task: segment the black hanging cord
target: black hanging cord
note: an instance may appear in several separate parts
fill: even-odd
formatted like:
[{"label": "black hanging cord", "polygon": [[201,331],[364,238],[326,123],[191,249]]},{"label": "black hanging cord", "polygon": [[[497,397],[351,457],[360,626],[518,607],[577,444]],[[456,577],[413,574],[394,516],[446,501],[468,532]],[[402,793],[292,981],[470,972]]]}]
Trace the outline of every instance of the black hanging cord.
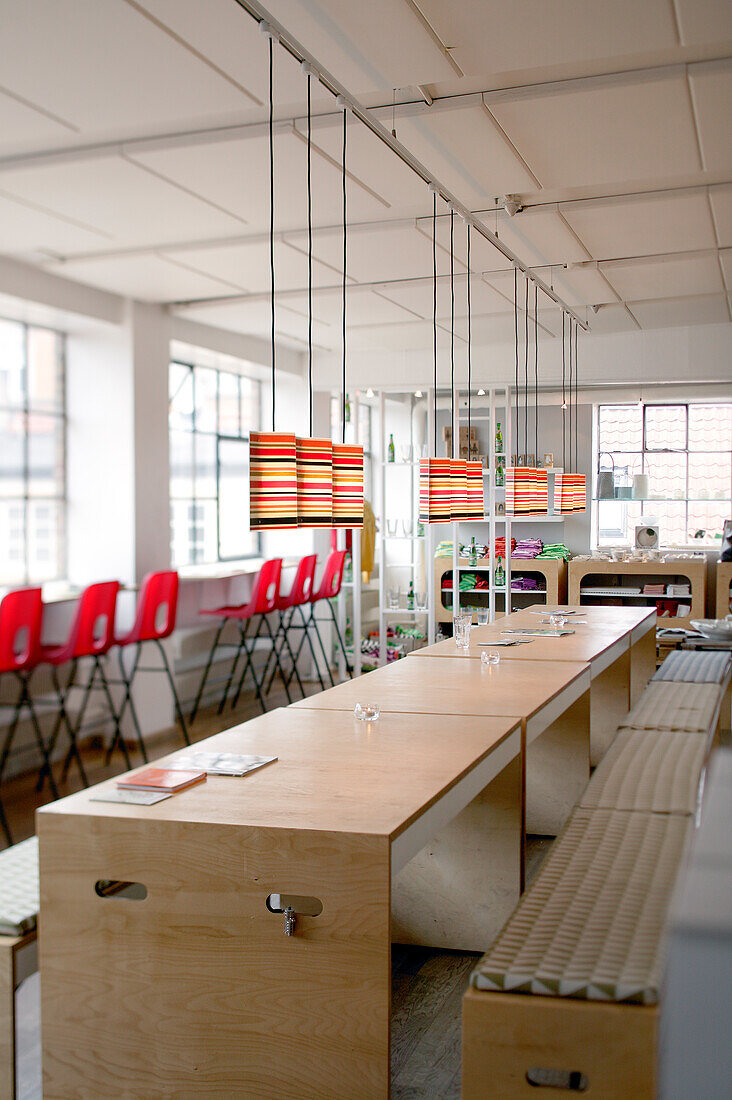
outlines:
[{"label": "black hanging cord", "polygon": [[515,382],[514,397],[516,417],[515,445],[517,453],[520,448],[519,429],[520,420],[519,419],[520,414],[519,405],[520,401],[519,384],[519,337],[518,314],[518,270],[514,265],[514,327],[515,349]]},{"label": "black hanging cord", "polygon": [[275,197],[274,174],[274,134],[273,117],[274,113],[273,92],[273,76],[274,40],[270,35],[269,42],[269,156],[270,178],[270,284],[271,306],[271,353],[272,395],[272,431],[275,432],[275,347],[275,270],[274,247],[274,205]]},{"label": "black hanging cord", "polygon": [[342,300],[342,345],[343,349],[342,376],[342,442],[345,443],[346,426],[346,298],[347,276],[347,186],[346,156],[347,134],[347,110],[343,110],[342,159],[342,203],[343,213]]},{"label": "black hanging cord", "polygon": [[566,410],[566,397],[565,384],[566,362],[565,320],[565,315],[562,311],[562,467],[566,470],[566,455],[565,432]]},{"label": "black hanging cord", "polygon": [[436,227],[437,193],[435,190],[433,197],[432,238],[433,268],[433,401],[434,423],[434,455],[437,456],[437,433],[438,429],[437,408],[437,375],[438,371],[437,356],[437,246]]},{"label": "black hanging cord", "polygon": [[454,212],[451,208],[450,215],[450,282],[451,304],[451,437],[452,441],[451,452],[451,457],[455,459],[455,428],[454,405],[454,374],[455,352],[455,304],[454,281]]},{"label": "black hanging cord", "polygon": [[579,425],[578,404],[578,378],[579,374],[578,369],[577,343],[579,326],[575,324],[574,343],[574,361],[575,383],[575,473],[579,473],[578,452]]},{"label": "black hanging cord", "polygon": [[313,278],[313,236],[312,213],[311,147],[312,127],[311,104],[311,75],[308,71],[307,80],[307,205],[308,227],[308,374],[309,396],[309,435],[313,437]]},{"label": "black hanging cord", "polygon": [[471,259],[470,253],[471,247],[471,228],[468,222],[467,229],[467,356],[468,378],[468,438],[470,442],[471,416],[471,391],[472,369],[472,341],[471,288],[470,277],[471,271],[470,267]]},{"label": "black hanging cord", "polygon": [[528,381],[529,329],[528,315],[529,313],[529,280],[525,277],[524,329],[524,436],[524,463],[528,452]]},{"label": "black hanging cord", "polygon": [[535,464],[538,464],[538,285],[534,283],[534,380],[535,402]]},{"label": "black hanging cord", "polygon": [[568,348],[569,352],[568,361],[568,377],[569,399],[568,433],[569,445],[569,462],[571,467],[572,461],[572,423],[573,419],[572,400],[572,384],[573,380],[572,363],[572,319],[570,315],[569,322]]}]

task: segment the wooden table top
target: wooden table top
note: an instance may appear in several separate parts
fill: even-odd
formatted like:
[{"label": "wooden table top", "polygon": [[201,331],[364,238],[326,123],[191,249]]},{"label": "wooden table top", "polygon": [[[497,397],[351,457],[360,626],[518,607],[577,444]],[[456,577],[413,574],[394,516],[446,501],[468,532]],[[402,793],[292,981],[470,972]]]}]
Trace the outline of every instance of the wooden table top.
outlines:
[{"label": "wooden table top", "polygon": [[656,619],[656,607],[637,606],[639,607],[590,605],[552,605],[536,604],[504,617],[518,622],[528,618],[536,621],[538,617],[532,612],[542,612],[544,618],[555,611],[563,612],[572,611],[576,613],[568,618],[586,619],[589,626],[615,628],[624,628],[629,632],[641,624]]},{"label": "wooden table top", "polygon": [[[497,648],[490,651],[499,653],[502,661],[562,661],[591,663],[618,643],[627,650],[629,630],[621,628],[578,626],[574,628],[570,619],[566,628],[575,629],[575,633],[556,638],[526,637],[526,644]],[[551,629],[550,625],[542,623],[542,617],[532,616],[519,620],[513,616],[507,616],[488,626],[471,628],[470,645],[467,650],[458,648],[452,638],[414,651],[410,656],[467,659],[479,660],[487,646],[479,644],[521,637],[504,633],[512,626],[545,629]]]},{"label": "wooden table top", "polygon": [[567,687],[589,670],[588,663],[563,661],[503,662],[496,666],[485,667],[478,661],[448,661],[444,657],[429,657],[419,660],[403,659],[293,704],[292,709],[344,710],[351,711],[357,702],[376,702],[383,712],[461,716],[482,715],[532,717]]},{"label": "wooden table top", "polygon": [[[190,822],[375,835],[394,838],[519,728],[519,717],[450,717],[427,714],[384,713],[376,723],[364,723],[343,712],[290,707],[278,709],[194,744],[193,750],[278,755],[278,761],[242,778],[210,777],[205,782],[148,807],[91,801],[92,795],[115,787],[113,779],[43,807],[39,812],[44,814]],[[154,763],[161,764],[189,750],[183,749]]]}]

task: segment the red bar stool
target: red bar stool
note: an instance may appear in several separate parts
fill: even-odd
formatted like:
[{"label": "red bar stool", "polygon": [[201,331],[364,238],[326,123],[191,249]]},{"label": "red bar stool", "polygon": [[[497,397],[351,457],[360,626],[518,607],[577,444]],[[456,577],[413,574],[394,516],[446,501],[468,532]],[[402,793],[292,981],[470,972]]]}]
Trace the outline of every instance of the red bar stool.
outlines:
[{"label": "red bar stool", "polygon": [[[92,690],[96,688],[103,690],[115,726],[114,743],[119,743],[128,769],[131,765],[125,742],[119,737],[119,725],[107,678],[101,660],[114,643],[114,621],[119,581],[110,581],[89,585],[80,596],[67,641],[61,645],[41,646],[39,663],[48,663],[51,667],[54,685],[59,701],[59,712],[49,744],[49,755],[53,751],[63,722],[66,728],[70,743],[62,775],[66,777],[71,760],[75,758],[84,785],[88,787],[88,781],[78,747],[77,740]],[[74,724],[70,721],[66,706],[70,693],[76,686],[83,689],[82,701]],[[79,660],[90,657],[92,663],[90,673],[84,685],[76,683]],[[58,676],[58,667],[71,662],[70,678],[62,689]],[[50,766],[47,772],[51,782]]]},{"label": "red bar stool", "polygon": [[[162,641],[173,633],[176,621],[179,583],[177,571],[166,571],[149,574],[144,578],[137,603],[135,619],[131,629],[125,634],[114,637],[114,645],[118,646],[118,662],[124,690],[124,697],[119,711],[115,737],[107,751],[107,764],[111,757],[116,743],[121,736],[121,723],[125,710],[129,706],[141,754],[146,763],[148,759],[141,730],[131,693],[132,683],[137,672],[165,672],[173,699],[176,716],[180,724],[185,744],[190,745],[190,739],[171,669]],[[162,666],[154,668],[143,668],[139,665],[143,647],[148,642],[155,643],[162,660]],[[130,673],[126,671],[124,661],[124,650],[132,645],[136,648]]]},{"label": "red bar stool", "polygon": [[[254,669],[253,656],[256,642],[264,628],[268,634],[274,650],[274,636],[266,616],[276,610],[282,566],[282,558],[277,558],[264,562],[257,577],[249,604],[234,607],[226,606],[214,609],[201,609],[200,614],[220,618],[220,624],[214,639],[191,715],[191,722],[195,719],[223,629],[229,621],[237,621],[239,629],[240,638],[217,713],[222,712],[232,684],[240,656],[244,653],[246,657],[232,705],[235,707],[242,689],[247,672],[251,670],[257,697],[264,713],[267,708],[262,690],[264,675],[258,680]],[[248,634],[250,622],[255,618],[259,619],[256,631],[252,636]],[[279,659],[275,652],[276,667],[281,670]],[[292,701],[286,684],[287,701]],[[217,683],[224,682],[220,678]]]},{"label": "red bar stool", "polygon": [[[305,691],[296,665],[306,640],[310,648],[315,668],[320,683],[321,691],[325,688],[311,636],[308,632],[306,619],[303,607],[309,604],[312,596],[317,559],[316,553],[301,558],[289,593],[284,596],[280,595],[276,603],[276,609],[279,614],[279,624],[275,644],[281,639],[279,654],[286,648],[293,666],[286,678],[287,686],[295,677],[303,697]],[[294,655],[289,640],[289,631],[293,628],[303,630],[296,656]],[[267,688],[267,694],[271,689],[277,670],[276,665],[272,670]],[[296,612],[300,617],[301,625],[294,625],[294,619]]]},{"label": "red bar stool", "polygon": [[[2,779],[23,708],[28,711],[40,753],[43,759],[43,769],[48,771],[53,798],[58,798],[58,791],[51,775],[49,750],[44,741],[29,690],[30,679],[39,659],[43,607],[41,588],[27,588],[8,592],[0,602],[0,675],[11,674],[20,682],[20,690],[14,708],[13,717],[6,733],[0,758],[0,784]],[[9,844],[13,843],[10,830],[0,799],[0,824]]]},{"label": "red bar stool", "polygon": [[345,645],[339,628],[335,611],[330,601],[338,596],[341,590],[346,557],[348,552],[344,550],[333,550],[328,556],[320,586],[317,592],[312,595],[308,623],[312,625],[318,640],[332,685],[335,683],[330,665],[318,627],[315,613],[317,605],[324,603],[330,614],[339,644],[344,656],[346,669],[350,678],[352,678],[352,668],[349,662]]}]

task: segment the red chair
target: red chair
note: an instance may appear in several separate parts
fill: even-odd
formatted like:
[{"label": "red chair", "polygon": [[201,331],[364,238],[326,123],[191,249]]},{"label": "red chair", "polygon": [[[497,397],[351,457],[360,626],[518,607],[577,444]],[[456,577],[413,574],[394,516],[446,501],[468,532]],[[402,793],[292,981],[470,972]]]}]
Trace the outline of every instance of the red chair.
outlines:
[{"label": "red chair", "polygon": [[[13,716],[6,733],[0,758],[0,784],[5,770],[22,711],[25,706],[29,714],[35,736],[43,761],[43,770],[48,772],[53,796],[58,798],[58,791],[51,775],[49,750],[44,741],[29,690],[29,681],[39,659],[43,608],[41,588],[27,588],[8,592],[0,603],[0,675],[13,674],[20,684],[20,690],[14,708]],[[9,845],[12,840],[7,820],[0,800],[0,824]]]},{"label": "red chair", "polygon": [[320,586],[317,592],[312,595],[308,625],[312,625],[318,640],[332,686],[335,683],[323,641],[317,626],[316,607],[324,602],[332,620],[337,639],[344,656],[346,669],[350,678],[352,678],[352,667],[349,662],[344,641],[339,628],[336,615],[331,601],[339,595],[342,586],[345,563],[348,551],[344,550],[333,550],[328,556]]},{"label": "red chair", "polygon": [[[202,609],[199,614],[218,617],[221,621],[212,645],[191,716],[191,722],[195,719],[213,661],[224,628],[230,620],[238,623],[240,637],[232,665],[218,709],[218,714],[222,712],[232,684],[240,656],[246,654],[245,662],[234,697],[232,707],[236,706],[248,671],[251,670],[257,697],[264,713],[267,708],[262,690],[264,675],[258,680],[254,667],[253,658],[256,643],[264,627],[269,636],[274,651],[274,638],[267,616],[276,610],[282,567],[282,558],[277,558],[264,562],[257,576],[251,598],[245,606],[226,606],[214,609]],[[255,633],[251,637],[248,633],[250,623],[255,617],[259,620]],[[282,669],[276,651],[274,657],[277,668]],[[288,700],[292,702],[287,684],[285,688]]]},{"label": "red chair", "polygon": [[[54,685],[59,701],[59,712],[49,744],[49,756],[53,751],[63,723],[67,731],[70,743],[63,770],[64,779],[72,761],[75,757],[83,784],[88,787],[88,781],[78,747],[77,741],[92,690],[98,687],[103,691],[115,725],[114,744],[120,744],[127,767],[131,765],[126,745],[119,735],[119,724],[106,675],[101,661],[114,643],[114,621],[119,581],[110,581],[90,585],[81,593],[67,641],[61,645],[41,646],[39,663],[48,663],[51,667]],[[74,723],[70,720],[66,705],[71,691],[78,686],[83,689],[82,701]],[[76,683],[79,661],[85,658],[91,659],[90,673],[84,685]],[[71,662],[70,674],[65,686],[61,687],[58,676],[58,667]],[[101,684],[95,684],[98,676]],[[47,773],[52,781],[49,767]]]},{"label": "red chair", "polygon": [[[290,591],[287,595],[278,597],[276,609],[279,613],[279,624],[275,644],[281,639],[279,653],[280,657],[286,648],[293,666],[285,679],[288,687],[294,676],[304,698],[305,692],[297,667],[297,662],[305,642],[309,645],[315,668],[320,684],[321,690],[325,688],[311,636],[308,632],[306,619],[303,607],[309,604],[312,596],[317,559],[316,553],[303,557],[300,561]],[[289,631],[294,628],[303,632],[296,656],[294,655],[289,640]],[[272,670],[267,688],[267,694],[271,689],[277,670],[276,664]],[[296,612],[300,617],[301,625],[295,625],[294,620]]]},{"label": "red chair", "polygon": [[[107,764],[110,759],[117,741],[121,736],[121,724],[125,709],[129,706],[140,750],[145,763],[148,759],[131,692],[132,684],[137,672],[164,671],[172,694],[176,715],[181,727],[185,743],[190,745],[190,739],[171,669],[162,641],[173,633],[176,621],[179,583],[178,573],[173,570],[148,574],[143,580],[137,604],[134,623],[128,633],[114,637],[114,645],[118,646],[118,661],[125,694],[119,711],[115,737],[107,752]],[[143,647],[149,641],[156,645],[162,659],[162,666],[154,668],[141,668],[139,664]],[[124,650],[131,645],[136,647],[131,671],[127,673],[124,663]]]}]

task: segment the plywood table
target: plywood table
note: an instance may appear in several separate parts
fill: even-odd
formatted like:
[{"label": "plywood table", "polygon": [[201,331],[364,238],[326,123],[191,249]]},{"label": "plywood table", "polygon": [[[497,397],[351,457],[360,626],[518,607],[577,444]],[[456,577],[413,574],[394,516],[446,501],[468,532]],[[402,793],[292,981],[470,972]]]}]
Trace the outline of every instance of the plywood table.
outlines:
[{"label": "plywood table", "polygon": [[[385,713],[377,724],[362,724],[347,713],[289,708],[275,711],[195,745],[197,749],[278,755],[279,761],[241,779],[215,778],[146,809],[91,800],[112,781],[43,807],[37,816],[40,845],[43,1070],[45,1100],[109,1096],[140,1098],[274,1097],[295,1100],[348,1096],[386,1099],[389,1093],[391,884],[432,837],[440,837],[452,820],[469,816],[453,840],[470,834],[473,801],[503,776],[500,798],[512,809],[494,839],[503,867],[504,906],[514,905],[519,889],[522,730],[515,717],[463,717]],[[300,907],[293,936],[284,933],[284,903]],[[100,883],[139,883],[137,900]],[[456,877],[472,862],[472,852],[464,852]],[[482,900],[472,896],[480,926]],[[442,853],[433,849],[438,873]]]},{"label": "plywood table", "polygon": [[[575,633],[556,638],[528,638],[527,644],[496,649],[502,660],[513,661],[557,660],[588,662],[591,670],[591,764],[597,765],[613,740],[619,725],[646,685],[655,668],[655,612],[632,611],[615,622],[595,620],[583,615],[570,616],[566,627]],[[452,639],[414,651],[413,656],[441,656],[453,658],[479,659],[490,640],[506,640],[505,630],[512,628],[549,628],[542,610],[541,616],[528,609],[514,613],[489,626],[472,628],[470,649],[459,650]]]},{"label": "plywood table", "polygon": [[590,670],[586,663],[563,661],[506,661],[492,667],[484,667],[479,661],[424,657],[419,660],[404,659],[291,705],[293,709],[352,710],[356,702],[377,702],[385,711],[448,716],[464,718],[477,715],[520,716],[525,740],[526,760],[526,829],[533,833],[556,835],[574,807],[589,778]]}]

